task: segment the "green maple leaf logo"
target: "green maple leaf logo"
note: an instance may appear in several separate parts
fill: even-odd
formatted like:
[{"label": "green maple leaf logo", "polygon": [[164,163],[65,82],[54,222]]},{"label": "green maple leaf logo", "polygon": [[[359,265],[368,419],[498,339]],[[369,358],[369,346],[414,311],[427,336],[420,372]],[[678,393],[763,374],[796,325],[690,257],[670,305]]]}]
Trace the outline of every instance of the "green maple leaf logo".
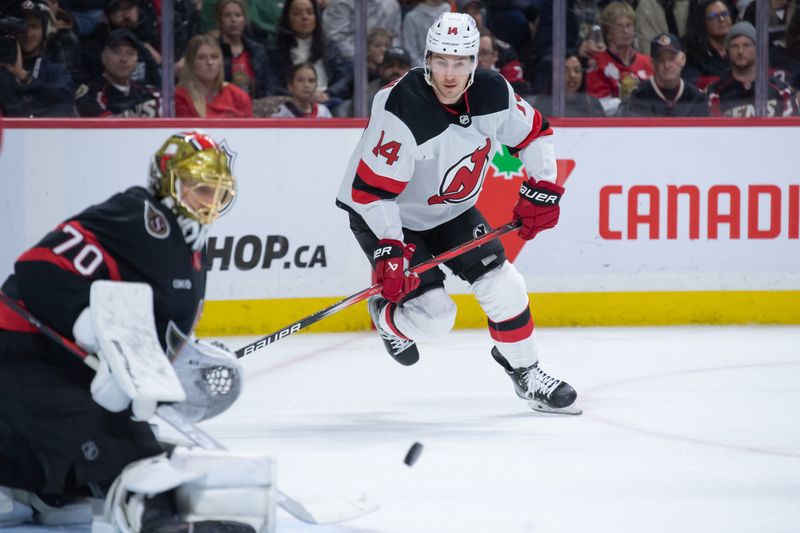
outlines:
[{"label": "green maple leaf logo", "polygon": [[522,170],[522,160],[511,154],[507,146],[501,144],[501,149],[497,152],[492,160],[492,164],[495,169],[495,175],[505,177],[506,179],[510,179],[521,174]]}]

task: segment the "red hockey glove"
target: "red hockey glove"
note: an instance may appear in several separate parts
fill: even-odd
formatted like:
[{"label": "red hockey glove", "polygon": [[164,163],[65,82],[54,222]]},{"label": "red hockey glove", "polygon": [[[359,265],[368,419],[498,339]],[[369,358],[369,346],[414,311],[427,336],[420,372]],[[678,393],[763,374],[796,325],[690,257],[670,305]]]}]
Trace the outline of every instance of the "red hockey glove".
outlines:
[{"label": "red hockey glove", "polygon": [[537,181],[531,178],[522,184],[520,191],[520,197],[513,211],[514,219],[521,221],[521,227],[518,233],[519,237],[525,240],[531,240],[541,231],[554,227],[558,221],[560,213],[559,201],[564,192],[564,188],[554,183],[543,180]]},{"label": "red hockey glove", "polygon": [[414,273],[407,271],[408,266],[416,246],[412,244],[407,245],[397,240],[384,239],[379,241],[378,245],[373,254],[377,279],[378,283],[382,284],[381,295],[391,302],[397,302],[418,287],[421,279]]}]

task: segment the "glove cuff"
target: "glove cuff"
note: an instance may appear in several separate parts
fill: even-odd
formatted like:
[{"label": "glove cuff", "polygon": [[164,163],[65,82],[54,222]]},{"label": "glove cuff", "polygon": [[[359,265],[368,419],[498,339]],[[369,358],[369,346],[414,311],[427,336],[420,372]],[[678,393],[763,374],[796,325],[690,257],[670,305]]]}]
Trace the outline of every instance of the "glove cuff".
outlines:
[{"label": "glove cuff", "polygon": [[398,240],[390,239],[383,239],[379,241],[373,252],[373,261],[376,262],[383,260],[399,257],[403,257],[405,247],[404,243]]}]

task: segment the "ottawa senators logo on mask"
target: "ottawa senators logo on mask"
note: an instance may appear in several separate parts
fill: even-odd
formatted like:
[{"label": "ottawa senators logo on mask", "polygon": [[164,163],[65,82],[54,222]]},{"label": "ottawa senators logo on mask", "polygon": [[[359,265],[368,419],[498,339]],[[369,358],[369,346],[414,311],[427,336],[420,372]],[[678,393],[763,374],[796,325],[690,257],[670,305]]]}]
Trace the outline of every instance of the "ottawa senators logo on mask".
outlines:
[{"label": "ottawa senators logo on mask", "polygon": [[447,171],[440,185],[438,195],[431,196],[428,200],[429,205],[448,203],[461,203],[477,195],[480,189],[488,167],[488,157],[491,150],[491,142],[488,137],[484,146],[480,147],[470,154],[465,156],[461,159]]}]

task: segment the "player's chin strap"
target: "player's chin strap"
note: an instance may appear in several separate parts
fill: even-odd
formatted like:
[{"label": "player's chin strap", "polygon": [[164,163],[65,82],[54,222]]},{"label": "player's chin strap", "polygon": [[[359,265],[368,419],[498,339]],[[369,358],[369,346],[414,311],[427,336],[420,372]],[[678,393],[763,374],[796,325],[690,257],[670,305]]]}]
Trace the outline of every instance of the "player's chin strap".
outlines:
[{"label": "player's chin strap", "polygon": [[[376,510],[379,505],[364,495],[309,502],[302,502],[289,496],[275,486],[274,492],[277,505],[299,520],[311,524],[335,523],[360,517]],[[51,340],[82,360],[90,367],[96,368],[98,364],[97,357],[89,353],[73,342],[39,320],[15,300],[0,291],[0,301]],[[174,407],[168,404],[160,404],[155,410],[157,416],[197,446],[207,450],[213,450],[224,453],[226,450],[224,446],[207,433],[189,421]],[[125,282],[115,282],[121,285]]]}]

